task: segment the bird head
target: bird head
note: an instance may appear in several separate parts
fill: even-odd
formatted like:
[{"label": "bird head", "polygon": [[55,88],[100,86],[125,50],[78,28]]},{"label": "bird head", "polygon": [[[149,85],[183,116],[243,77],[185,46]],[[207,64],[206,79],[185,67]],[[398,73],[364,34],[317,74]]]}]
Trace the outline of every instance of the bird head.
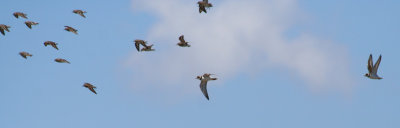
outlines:
[{"label": "bird head", "polygon": [[367,73],[363,76],[368,77],[370,77],[370,75],[371,74]]},{"label": "bird head", "polygon": [[201,80],[202,78],[202,76],[198,76],[195,78]]}]

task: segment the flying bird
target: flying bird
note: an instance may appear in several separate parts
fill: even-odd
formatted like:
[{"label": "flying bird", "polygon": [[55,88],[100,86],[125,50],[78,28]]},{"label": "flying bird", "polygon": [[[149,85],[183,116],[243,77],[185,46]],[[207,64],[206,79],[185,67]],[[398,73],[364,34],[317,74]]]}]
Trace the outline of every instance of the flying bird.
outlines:
[{"label": "flying bird", "polygon": [[135,42],[135,46],[138,52],[139,50],[140,52],[140,45],[145,46],[146,46],[146,44],[147,42],[143,40],[137,39],[133,42]]},{"label": "flying bird", "polygon": [[59,50],[57,46],[58,44],[52,41],[46,41],[45,43],[44,41],[44,46],[48,47],[46,46],[49,45],[50,45],[54,48],[58,50]]},{"label": "flying bird", "polygon": [[10,32],[8,28],[9,28],[11,27],[3,24],[0,24],[0,31],[2,35],[5,35],[5,31]]},{"label": "flying bird", "polygon": [[27,59],[28,55],[30,57],[32,57],[32,54],[31,54],[27,52],[21,52],[19,53],[23,58]]},{"label": "flying bird", "polygon": [[196,79],[199,79],[201,81],[200,86],[200,88],[202,92],[207,99],[208,101],[209,99],[209,98],[207,90],[207,82],[211,80],[217,80],[217,78],[211,78],[210,76],[214,74],[210,74],[206,73],[201,76],[197,76]]},{"label": "flying bird", "polygon": [[95,94],[96,94],[98,93],[94,90],[96,87],[89,83],[84,83],[84,85],[83,86],[87,88]]},{"label": "flying bird", "polygon": [[31,21],[26,21],[25,23],[28,28],[32,29],[32,25],[38,25],[39,23]]},{"label": "flying bird", "polygon": [[83,14],[87,12],[86,11],[78,10],[73,10],[73,13],[78,14],[83,17],[85,18],[87,17]]},{"label": "flying bird", "polygon": [[21,17],[27,19],[28,19],[27,16],[27,14],[20,12],[14,12],[13,15],[17,18]]},{"label": "flying bird", "polygon": [[180,42],[176,44],[181,47],[190,47],[189,43],[188,45],[189,42],[186,42],[184,38],[184,35],[181,35],[179,38]]},{"label": "flying bird", "polygon": [[65,30],[69,32],[71,32],[75,34],[79,34],[76,32],[79,31],[69,26],[63,26],[65,27],[64,31]]},{"label": "flying bird", "polygon": [[56,58],[55,61],[55,62],[62,63],[66,63],[70,64],[70,62],[64,59],[60,58]]},{"label": "flying bird", "polygon": [[381,61],[381,56],[382,58],[381,54],[378,59],[375,63],[375,66],[373,63],[372,54],[370,54],[368,61],[367,67],[368,69],[368,73],[365,74],[365,76],[371,79],[384,79],[380,77],[377,74],[378,69]]},{"label": "flying bird", "polygon": [[208,8],[212,7],[212,4],[207,1],[209,0],[205,0],[201,1],[198,1],[199,11],[199,13],[203,12],[207,13],[206,8]]}]

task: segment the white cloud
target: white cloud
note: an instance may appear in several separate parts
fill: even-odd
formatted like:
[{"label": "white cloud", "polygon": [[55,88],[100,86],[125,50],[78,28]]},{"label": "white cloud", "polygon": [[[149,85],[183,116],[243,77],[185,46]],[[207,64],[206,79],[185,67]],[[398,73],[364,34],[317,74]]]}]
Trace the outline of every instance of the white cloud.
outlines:
[{"label": "white cloud", "polygon": [[[186,93],[194,91],[200,92],[197,86],[192,86],[198,84],[194,77],[203,73],[217,73],[219,78],[228,79],[240,73],[250,73],[262,71],[268,72],[271,67],[278,67],[289,71],[302,79],[313,90],[335,89],[342,90],[348,90],[351,82],[349,76],[347,55],[346,48],[303,32],[299,36],[290,39],[284,34],[304,15],[298,7],[297,0],[232,0],[210,1],[215,6],[208,10],[207,14],[199,14],[196,1],[178,0],[133,0],[133,7],[135,12],[149,12],[157,17],[157,21],[149,31],[147,40],[151,43],[155,43],[156,52],[150,53],[141,53],[133,52],[127,60],[125,66],[132,71],[132,75],[136,76],[133,81],[140,83],[133,86],[137,89],[144,87],[150,89],[168,89],[181,91]],[[185,38],[193,46],[189,48],[181,48],[176,45],[180,34],[185,34]]]}]

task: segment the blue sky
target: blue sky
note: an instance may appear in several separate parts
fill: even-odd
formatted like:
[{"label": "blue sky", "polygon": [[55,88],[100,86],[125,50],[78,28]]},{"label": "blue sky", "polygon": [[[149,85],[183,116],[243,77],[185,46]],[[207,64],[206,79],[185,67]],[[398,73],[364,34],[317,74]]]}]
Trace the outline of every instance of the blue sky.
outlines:
[{"label": "blue sky", "polygon": [[[0,23],[12,26],[5,36],[0,35],[0,124],[0,128],[50,128],[93,127],[102,128],[117,127],[121,128],[140,127],[169,127],[173,128],[198,127],[233,127],[326,128],[352,128],[356,127],[371,128],[381,127],[388,128],[399,128],[400,104],[398,100],[400,88],[396,81],[399,60],[398,55],[400,24],[399,10],[400,1],[390,0],[381,1],[315,0],[302,1],[298,0],[232,0],[210,1],[215,6],[205,14],[198,14],[196,1],[178,0],[149,0],[93,1],[7,0],[2,2]],[[367,72],[366,63],[370,52],[376,59],[381,53],[383,57],[379,73],[384,79],[380,80],[371,80],[362,76]],[[210,82],[208,88],[210,100],[206,100],[198,87],[199,81],[193,78],[205,72],[216,73],[219,80]],[[134,39],[144,39],[155,45],[156,52],[144,53],[137,53],[133,43]],[[28,20],[40,23],[30,31],[23,23],[26,19],[16,19],[11,14],[17,10],[28,14]],[[181,33],[193,45],[189,48],[178,48],[176,44]],[[86,81],[98,87],[96,96],[82,86]],[[43,42],[49,40],[57,42],[60,50],[42,46]],[[75,8],[88,11],[86,19],[72,13]],[[72,64],[55,64],[54,59],[58,57],[68,59]],[[63,31],[65,25],[77,28],[79,35]],[[22,51],[32,53],[33,57],[26,60],[17,54]]]}]

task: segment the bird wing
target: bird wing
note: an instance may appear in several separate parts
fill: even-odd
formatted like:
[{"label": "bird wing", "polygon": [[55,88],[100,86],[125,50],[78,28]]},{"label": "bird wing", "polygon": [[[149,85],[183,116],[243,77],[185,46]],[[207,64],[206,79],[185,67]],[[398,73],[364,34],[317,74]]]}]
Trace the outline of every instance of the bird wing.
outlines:
[{"label": "bird wing", "polygon": [[5,35],[4,29],[1,29],[0,27],[0,31],[2,35]]},{"label": "bird wing", "polygon": [[208,0],[203,0],[204,3],[208,3]]},{"label": "bird wing", "polygon": [[181,42],[185,42],[184,37],[184,35],[181,35],[179,38],[179,39]]},{"label": "bird wing", "polygon": [[28,19],[26,15],[28,14],[21,13],[21,17],[26,18],[24,19]]},{"label": "bird wing", "polygon": [[80,13],[79,14],[79,15],[85,18],[87,17],[83,14],[83,12],[82,12]]},{"label": "bird wing", "polygon": [[17,18],[18,18],[18,14],[16,13],[12,14]]},{"label": "bird wing", "polygon": [[30,23],[25,23],[27,27],[31,29],[32,28]]},{"label": "bird wing", "polygon": [[377,73],[377,71],[379,67],[381,60],[382,56],[380,55],[373,68],[373,73]]},{"label": "bird wing", "polygon": [[367,67],[370,74],[372,72],[373,68],[372,55],[371,53],[368,60],[368,62]]},{"label": "bird wing", "polygon": [[89,90],[96,94],[98,93],[93,89],[95,88],[92,87],[88,89],[91,89]]},{"label": "bird wing", "polygon": [[207,99],[208,101],[209,99],[209,98],[207,90],[207,81],[205,80],[201,80],[200,87],[203,94]]},{"label": "bird wing", "polygon": [[135,40],[135,46],[138,52],[139,50],[140,52],[140,49],[139,44],[140,46],[139,42],[136,42]]},{"label": "bird wing", "polygon": [[58,50],[59,50],[56,44],[51,44],[52,47]]}]

